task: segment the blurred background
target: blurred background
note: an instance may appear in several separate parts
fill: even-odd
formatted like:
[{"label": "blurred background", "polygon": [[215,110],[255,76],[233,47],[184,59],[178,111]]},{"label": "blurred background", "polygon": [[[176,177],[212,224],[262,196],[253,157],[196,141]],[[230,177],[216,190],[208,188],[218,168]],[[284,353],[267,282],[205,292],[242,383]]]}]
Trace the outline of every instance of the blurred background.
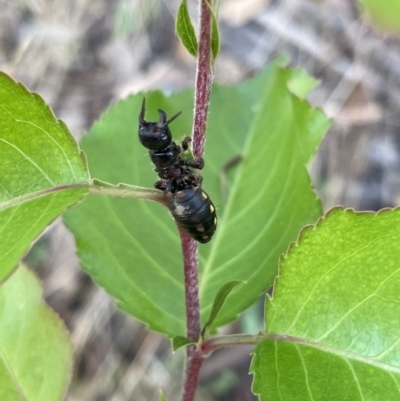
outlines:
[{"label": "blurred background", "polygon": [[[280,54],[288,55],[291,65],[302,67],[322,82],[308,97],[311,103],[322,108],[334,121],[310,168],[314,184],[327,210],[335,205],[372,210],[400,205],[400,106],[400,39],[375,28],[362,16],[358,4],[352,0],[221,0],[220,19],[222,50],[215,67],[215,81],[227,84],[234,84],[250,78]],[[168,93],[193,86],[196,61],[183,49],[174,33],[174,23],[179,0],[0,0],[0,69],[42,96],[51,106],[58,118],[63,119],[78,140],[113,102],[138,91],[159,88]],[[169,342],[156,334],[147,332],[140,323],[118,311],[113,301],[80,270],[73,239],[60,220],[54,223],[37,242],[27,257],[27,261],[43,280],[46,301],[61,315],[71,332],[76,351],[75,373],[67,401],[156,401],[161,387],[170,401],[179,399],[183,353],[172,354]],[[251,378],[248,374],[251,348],[240,347],[217,351],[203,366],[197,401],[244,401],[257,399],[250,392]],[[256,332],[262,328],[262,299],[258,304],[246,311],[234,327],[227,327],[226,332]],[[194,22],[197,16],[197,0],[188,0]]]}]

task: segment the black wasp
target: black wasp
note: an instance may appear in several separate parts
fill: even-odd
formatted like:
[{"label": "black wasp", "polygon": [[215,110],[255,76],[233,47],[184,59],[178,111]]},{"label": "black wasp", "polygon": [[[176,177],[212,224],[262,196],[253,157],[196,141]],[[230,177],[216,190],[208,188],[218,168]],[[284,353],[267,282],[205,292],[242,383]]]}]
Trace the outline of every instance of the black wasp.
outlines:
[{"label": "black wasp", "polygon": [[192,169],[201,170],[204,166],[203,159],[186,160],[180,156],[183,152],[189,149],[190,137],[186,137],[182,142],[182,146],[178,146],[172,139],[172,135],[168,125],[179,116],[180,112],[167,120],[167,114],[162,110],[158,110],[160,118],[158,122],[146,122],[145,117],[145,98],[139,116],[139,139],[142,145],[148,149],[150,157],[155,166],[155,170],[160,178],[153,186],[163,191],[166,204],[177,223],[195,239],[201,243],[206,243],[210,241],[216,229],[217,221],[215,207],[208,195],[201,187],[202,176],[195,175]]}]

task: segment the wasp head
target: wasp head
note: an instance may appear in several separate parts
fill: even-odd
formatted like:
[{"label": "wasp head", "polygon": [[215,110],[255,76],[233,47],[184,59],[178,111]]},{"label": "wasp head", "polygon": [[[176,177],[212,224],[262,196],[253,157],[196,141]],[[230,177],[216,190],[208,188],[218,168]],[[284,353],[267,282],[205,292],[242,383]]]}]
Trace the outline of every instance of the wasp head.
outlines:
[{"label": "wasp head", "polygon": [[159,117],[159,122],[147,122],[145,119],[145,99],[143,99],[142,107],[139,116],[139,139],[143,146],[151,150],[163,150],[171,143],[172,139],[172,135],[168,125],[170,123],[181,114],[181,111],[168,120],[166,113],[162,110],[158,110],[160,118]]}]

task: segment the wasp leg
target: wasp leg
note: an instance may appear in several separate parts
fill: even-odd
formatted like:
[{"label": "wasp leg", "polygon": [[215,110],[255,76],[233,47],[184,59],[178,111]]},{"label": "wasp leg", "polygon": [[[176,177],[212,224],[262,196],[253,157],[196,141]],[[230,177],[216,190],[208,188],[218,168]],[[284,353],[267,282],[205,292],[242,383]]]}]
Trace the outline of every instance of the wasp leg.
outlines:
[{"label": "wasp leg", "polygon": [[203,179],[203,177],[199,175],[199,176],[194,177],[194,184],[198,186],[201,186]]},{"label": "wasp leg", "polygon": [[188,161],[188,166],[193,168],[200,169],[200,170],[204,168],[204,159],[202,158],[197,158],[193,161]]},{"label": "wasp leg", "polygon": [[184,138],[182,142],[182,147],[184,151],[188,150],[189,149],[189,145],[192,140],[191,137],[188,136]]},{"label": "wasp leg", "polygon": [[179,161],[180,165],[189,167],[201,170],[202,169],[204,168],[204,162],[203,158],[197,158],[194,160],[189,160],[179,159]]},{"label": "wasp leg", "polygon": [[154,183],[154,187],[157,189],[164,191],[167,187],[167,183],[166,180],[161,179]]}]

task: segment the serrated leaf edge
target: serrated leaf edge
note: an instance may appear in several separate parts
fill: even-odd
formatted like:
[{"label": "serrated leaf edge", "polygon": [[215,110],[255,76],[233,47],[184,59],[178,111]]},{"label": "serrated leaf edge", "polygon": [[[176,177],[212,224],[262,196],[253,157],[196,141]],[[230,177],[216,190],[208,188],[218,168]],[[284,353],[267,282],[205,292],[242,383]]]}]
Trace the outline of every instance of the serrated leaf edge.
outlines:
[{"label": "serrated leaf edge", "polygon": [[305,233],[311,230],[315,230],[319,227],[324,224],[326,219],[331,215],[337,212],[353,213],[355,215],[372,215],[377,216],[384,213],[400,210],[400,206],[394,208],[386,207],[381,209],[377,211],[357,211],[353,208],[347,208],[340,206],[335,206],[330,209],[323,215],[319,218],[315,224],[310,224],[306,225],[300,230],[297,238],[295,242],[290,243],[287,250],[285,254],[281,255],[278,265],[278,273],[274,280],[272,295],[267,294],[268,299],[273,299],[275,292],[277,281],[280,277],[282,272],[282,265],[283,261],[289,257],[293,249],[294,248],[300,245],[304,237]]},{"label": "serrated leaf edge", "polygon": [[[6,79],[16,85],[27,95],[33,96],[35,100],[42,109],[47,115],[50,119],[54,120],[54,123],[66,134],[65,137],[73,147],[77,154],[79,154],[82,162],[84,166],[85,173],[87,174],[87,182],[91,181],[90,180],[90,172],[88,166],[87,159],[85,153],[80,148],[78,143],[63,120],[57,118],[52,109],[49,105],[38,93],[30,91],[24,84],[16,80],[4,72],[0,70],[0,81],[2,77]],[[74,175],[74,172],[71,166],[71,170]],[[69,160],[67,159],[67,160],[69,164]]]}]

